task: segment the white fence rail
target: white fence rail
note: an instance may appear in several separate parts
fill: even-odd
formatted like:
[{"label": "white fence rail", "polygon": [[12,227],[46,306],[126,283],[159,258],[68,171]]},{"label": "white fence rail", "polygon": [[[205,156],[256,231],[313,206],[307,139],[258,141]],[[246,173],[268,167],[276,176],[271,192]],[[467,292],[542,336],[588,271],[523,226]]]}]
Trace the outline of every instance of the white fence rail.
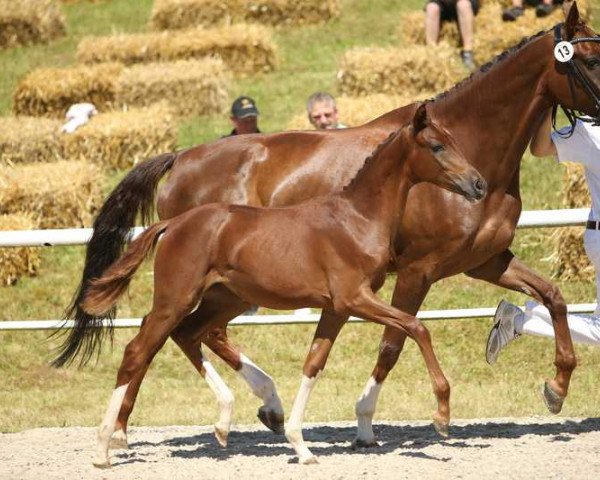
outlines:
[{"label": "white fence rail", "polygon": [[[17,231],[0,231],[0,247],[75,245],[82,245],[88,242],[92,234],[92,228],[82,228],[78,229],[60,229]],[[584,225],[588,217],[589,208],[579,209],[543,210],[523,211],[519,220],[518,228],[533,228],[575,226]],[[271,315],[241,316],[232,321],[229,325],[270,325],[316,323],[320,317],[314,314],[308,315]],[[473,308],[471,309],[460,309],[425,311],[419,312],[417,316],[424,320],[467,319],[492,317],[496,308]],[[53,320],[30,320],[28,321],[0,321],[0,330],[48,330],[73,328],[73,321]],[[112,323],[118,328],[138,327],[142,321],[138,317],[127,319],[117,319]],[[596,308],[594,303],[568,305],[569,312],[576,313],[586,313],[591,312]],[[133,229],[134,238],[143,231],[143,227],[137,227]],[[363,320],[351,317],[350,321],[355,322]]]},{"label": "white fence rail", "polygon": [[[41,246],[70,245],[82,245],[88,242],[92,234],[92,228],[79,228],[77,229],[59,229],[16,231],[0,231],[0,247]],[[519,220],[518,228],[562,227],[584,225],[588,217],[589,209],[582,208],[580,209],[541,210],[523,211]],[[134,236],[138,235],[143,231],[143,227],[134,227],[133,232]]]}]

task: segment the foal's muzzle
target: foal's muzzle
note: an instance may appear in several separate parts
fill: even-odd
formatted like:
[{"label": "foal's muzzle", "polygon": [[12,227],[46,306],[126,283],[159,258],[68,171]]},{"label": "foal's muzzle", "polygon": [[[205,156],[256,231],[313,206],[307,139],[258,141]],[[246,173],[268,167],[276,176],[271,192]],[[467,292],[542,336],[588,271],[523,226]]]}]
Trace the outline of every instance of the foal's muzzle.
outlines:
[{"label": "foal's muzzle", "polygon": [[462,193],[468,200],[473,202],[478,201],[485,197],[487,193],[487,183],[485,179],[478,175],[466,182],[462,186]]}]

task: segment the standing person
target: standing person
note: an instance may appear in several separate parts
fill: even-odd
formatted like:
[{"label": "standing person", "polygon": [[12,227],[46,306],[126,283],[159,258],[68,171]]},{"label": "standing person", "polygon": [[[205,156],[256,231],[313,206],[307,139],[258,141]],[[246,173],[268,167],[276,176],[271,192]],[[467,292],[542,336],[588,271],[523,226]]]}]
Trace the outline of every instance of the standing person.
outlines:
[{"label": "standing person", "polygon": [[460,55],[463,63],[468,70],[473,71],[477,68],[473,54],[473,42],[474,18],[477,14],[479,10],[480,4],[479,0],[428,0],[425,7],[425,37],[427,46],[437,44],[439,39],[440,27],[442,21],[457,21],[462,42],[462,50]]},{"label": "standing person", "polygon": [[[536,15],[538,18],[545,17],[551,14],[557,4],[562,4],[562,0],[526,0],[527,5],[536,6]],[[512,6],[502,11],[502,21],[514,21],[524,14],[523,0],[512,0]]]},{"label": "standing person", "polygon": [[306,107],[309,121],[317,130],[321,130],[346,128],[345,124],[340,123],[338,117],[338,112],[335,100],[330,94],[323,92],[316,92],[311,95],[307,101]]},{"label": "standing person", "polygon": [[[584,236],[585,252],[595,267],[596,277],[597,300],[600,296],[600,127],[577,120],[572,136],[565,138],[566,129],[551,133],[551,112],[548,111],[532,140],[530,148],[532,154],[536,156],[555,156],[559,162],[569,161],[583,164],[585,170],[585,174],[592,202]],[[503,300],[498,306],[495,316],[495,322],[489,335],[486,351],[486,360],[491,364],[495,362],[500,351],[509,343],[523,333],[549,337],[554,337],[554,331],[549,311],[543,306],[531,301],[527,302],[524,311],[517,306]],[[568,315],[569,328],[574,341],[600,346],[600,306],[597,306],[592,316],[576,315]]]},{"label": "standing person", "polygon": [[230,120],[234,128],[227,136],[231,136],[243,134],[260,133],[258,126],[258,120],[259,112],[255,102],[253,99],[247,96],[240,96],[232,103]]}]

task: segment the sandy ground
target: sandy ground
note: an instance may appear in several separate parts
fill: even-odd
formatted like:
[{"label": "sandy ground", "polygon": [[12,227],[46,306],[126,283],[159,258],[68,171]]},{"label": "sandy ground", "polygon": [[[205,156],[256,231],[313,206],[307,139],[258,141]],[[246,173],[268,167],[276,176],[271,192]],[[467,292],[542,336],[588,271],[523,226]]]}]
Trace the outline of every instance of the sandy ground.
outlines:
[{"label": "sandy ground", "polygon": [[112,450],[112,467],[107,470],[96,469],[91,464],[95,435],[94,428],[47,428],[0,435],[0,479],[129,479],[270,479],[398,479],[402,478],[445,479],[520,478],[600,479],[600,419],[539,418],[454,421],[449,439],[440,439],[428,422],[380,422],[375,429],[381,445],[374,449],[351,451],[349,446],[354,434],[353,422],[310,425],[305,429],[305,437],[314,453],[319,456],[319,464],[306,466],[295,463],[293,452],[282,436],[277,436],[260,426],[237,426],[230,436],[228,448],[219,447],[213,437],[211,427],[131,427],[130,450]]}]

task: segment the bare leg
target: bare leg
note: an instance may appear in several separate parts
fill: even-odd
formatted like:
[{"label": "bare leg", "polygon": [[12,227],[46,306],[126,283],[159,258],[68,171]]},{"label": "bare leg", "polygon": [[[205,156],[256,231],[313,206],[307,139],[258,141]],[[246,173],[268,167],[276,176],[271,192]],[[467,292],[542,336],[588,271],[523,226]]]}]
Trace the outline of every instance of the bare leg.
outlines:
[{"label": "bare leg", "polygon": [[433,388],[438,404],[438,408],[433,417],[435,429],[443,436],[447,436],[450,416],[449,398],[450,394],[450,386],[442,371],[433,349],[429,332],[425,326],[416,318],[382,302],[370,289],[364,287],[352,302],[351,313],[357,316],[403,331],[416,341],[422,354],[431,379]]},{"label": "bare leg", "polygon": [[478,268],[466,273],[471,277],[485,280],[499,286],[524,293],[532,297],[545,306],[551,313],[555,334],[555,359],[556,373],[555,378],[546,382],[543,393],[546,404],[552,413],[559,413],[567,393],[572,372],[576,366],[576,359],[568,326],[566,304],[559,289],[554,285],[543,279],[516,258],[508,249],[507,250],[501,254],[494,257]]},{"label": "bare leg", "polygon": [[[403,348],[406,337],[405,333],[395,328],[386,327],[380,344],[379,353],[376,365],[356,405],[355,410],[357,417],[357,434],[352,447],[365,447],[377,445],[372,426],[372,421],[378,398],[382,385],[388,374],[395,365]],[[415,316],[430,287],[430,282],[426,273],[425,267],[419,267],[415,262],[411,267],[399,271],[393,296],[392,305],[402,311]]]},{"label": "bare leg", "polygon": [[474,14],[470,0],[458,0],[456,3],[457,18],[462,41],[463,51],[473,51],[473,32]]},{"label": "bare leg", "polygon": [[312,344],[304,364],[303,377],[300,388],[293,405],[292,410],[285,429],[286,436],[298,455],[300,464],[318,463],[315,457],[305,444],[302,433],[302,425],[307,404],[318,375],[325,367],[328,356],[340,330],[347,320],[348,316],[336,314],[330,311],[323,311],[322,316],[314,336]]},{"label": "bare leg", "polygon": [[440,7],[437,3],[430,2],[426,4],[425,15],[425,37],[427,45],[433,45],[437,44],[439,37],[441,16],[441,12]]}]

